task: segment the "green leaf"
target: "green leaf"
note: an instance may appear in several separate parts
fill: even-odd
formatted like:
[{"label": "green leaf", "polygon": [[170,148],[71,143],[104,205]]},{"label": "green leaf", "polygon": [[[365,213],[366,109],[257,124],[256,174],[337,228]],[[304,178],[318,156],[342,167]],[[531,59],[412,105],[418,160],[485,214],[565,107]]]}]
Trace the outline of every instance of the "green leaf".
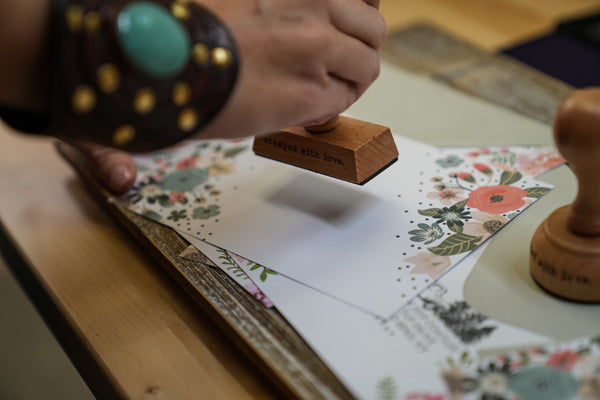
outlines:
[{"label": "green leaf", "polygon": [[512,152],[504,154],[499,153],[495,152],[493,156],[491,157],[490,161],[495,164],[502,164],[511,166],[515,164],[516,160],[516,154]]},{"label": "green leaf", "polygon": [[447,221],[447,225],[450,230],[457,233],[463,233],[463,228],[464,224],[462,221],[458,220],[449,220],[451,221]]},{"label": "green leaf", "polygon": [[520,172],[516,171],[504,171],[501,176],[500,183],[500,185],[509,185],[514,183],[518,181],[522,178],[522,174]]},{"label": "green leaf", "polygon": [[159,195],[161,196],[157,196],[158,203],[163,207],[171,207],[175,204],[168,201],[169,200],[169,196],[167,195]]},{"label": "green leaf", "polygon": [[248,147],[244,146],[240,146],[242,147],[237,147],[229,149],[228,150],[224,152],[224,158],[229,158],[233,157],[242,152]]},{"label": "green leaf", "polygon": [[443,210],[439,208],[433,208],[429,209],[423,210],[418,210],[418,213],[421,215],[428,216],[436,218],[440,218]]},{"label": "green leaf", "polygon": [[249,269],[252,271],[256,270],[257,269],[263,267],[260,265],[255,263],[249,262],[248,265],[249,265],[253,264],[251,268]]},{"label": "green leaf", "polygon": [[265,282],[267,278],[267,274],[266,270],[263,269],[263,270],[260,275],[260,280],[263,282]]},{"label": "green leaf", "polygon": [[397,398],[398,393],[398,389],[396,383],[392,377],[386,376],[377,383],[377,400],[393,400]]},{"label": "green leaf", "polygon": [[451,208],[457,211],[461,211],[465,208],[467,203],[469,199],[468,198],[466,199],[461,201],[454,204]]},{"label": "green leaf", "polygon": [[482,237],[473,236],[462,233],[458,233],[448,237],[446,240],[444,240],[439,246],[427,248],[428,250],[434,254],[442,256],[449,256],[458,254],[470,251],[477,247],[477,243],[481,241]]},{"label": "green leaf", "polygon": [[527,197],[536,198],[540,198],[546,194],[551,190],[550,188],[540,187],[531,187],[533,188],[528,188],[524,190],[527,192]]},{"label": "green leaf", "polygon": [[469,357],[469,353],[465,351],[461,355],[460,360],[463,364]]}]

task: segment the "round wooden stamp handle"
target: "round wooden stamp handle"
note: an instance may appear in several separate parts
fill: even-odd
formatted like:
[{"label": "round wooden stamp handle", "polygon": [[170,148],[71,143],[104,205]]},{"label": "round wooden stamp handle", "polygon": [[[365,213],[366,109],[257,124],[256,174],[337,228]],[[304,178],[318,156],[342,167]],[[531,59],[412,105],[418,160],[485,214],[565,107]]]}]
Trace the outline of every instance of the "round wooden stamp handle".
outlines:
[{"label": "round wooden stamp handle", "polygon": [[557,112],[554,125],[554,140],[559,151],[567,161],[578,181],[578,194],[571,206],[567,220],[568,228],[576,234],[591,236],[600,236],[600,88],[591,88],[578,91],[565,101]]},{"label": "round wooden stamp handle", "polygon": [[340,124],[340,120],[339,115],[336,115],[336,116],[330,119],[324,123],[323,124],[310,126],[305,127],[305,130],[311,133],[322,133],[331,131],[335,129]]}]

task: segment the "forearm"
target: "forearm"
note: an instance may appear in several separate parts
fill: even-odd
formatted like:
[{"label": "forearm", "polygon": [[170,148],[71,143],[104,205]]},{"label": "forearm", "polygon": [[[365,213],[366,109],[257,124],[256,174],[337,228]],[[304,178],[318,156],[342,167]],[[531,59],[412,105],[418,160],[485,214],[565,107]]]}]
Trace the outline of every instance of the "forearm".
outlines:
[{"label": "forearm", "polygon": [[1,0],[0,6],[0,104],[21,108],[43,110],[47,108],[49,84],[48,73],[51,61],[48,54],[49,48],[52,5],[52,0]]}]

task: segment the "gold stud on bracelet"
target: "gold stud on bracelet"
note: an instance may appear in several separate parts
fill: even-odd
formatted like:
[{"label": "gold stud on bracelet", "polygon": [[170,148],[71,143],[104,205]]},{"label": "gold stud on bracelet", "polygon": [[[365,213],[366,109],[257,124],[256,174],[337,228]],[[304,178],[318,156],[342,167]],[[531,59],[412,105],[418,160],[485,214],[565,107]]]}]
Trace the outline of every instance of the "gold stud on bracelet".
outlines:
[{"label": "gold stud on bracelet", "polygon": [[179,2],[177,2],[172,4],[171,9],[172,14],[176,18],[180,20],[185,20],[190,17],[188,16],[190,15],[189,11],[185,5]]},{"label": "gold stud on bracelet", "polygon": [[85,16],[83,22],[86,32],[91,36],[96,35],[100,31],[101,25],[101,18],[98,12],[94,11],[89,11]]},{"label": "gold stud on bracelet", "polygon": [[115,64],[109,63],[105,63],[98,68],[97,73],[97,77],[98,85],[101,91],[108,94],[115,92],[118,88],[120,84],[120,73],[118,69]]},{"label": "gold stud on bracelet", "polygon": [[72,33],[77,33],[81,31],[83,25],[83,21],[84,15],[83,8],[79,5],[73,4],[68,6],[65,12],[65,17],[68,28]]},{"label": "gold stud on bracelet", "polygon": [[156,98],[154,93],[151,89],[143,88],[138,91],[134,99],[134,107],[137,112],[141,114],[147,114],[153,110],[156,102]]},{"label": "gold stud on bracelet", "polygon": [[178,120],[178,124],[179,128],[183,131],[190,131],[195,128],[198,122],[198,114],[194,109],[190,108],[185,108],[179,115]]},{"label": "gold stud on bracelet", "polygon": [[172,98],[175,105],[180,106],[184,105],[184,104],[188,103],[191,95],[191,88],[187,83],[183,82],[177,82],[173,88]]},{"label": "gold stud on bracelet", "polygon": [[95,107],[96,103],[96,96],[94,92],[90,86],[82,84],[77,87],[72,96],[72,107],[75,112],[80,114],[84,114],[90,111]]},{"label": "gold stud on bracelet", "polygon": [[116,129],[112,137],[112,141],[114,145],[120,147],[125,145],[131,142],[135,137],[136,133],[134,128],[130,125],[122,125]]},{"label": "gold stud on bracelet", "polygon": [[232,55],[230,51],[224,48],[220,47],[215,47],[212,51],[212,63],[215,67],[220,68],[225,68],[231,64],[232,59]]},{"label": "gold stud on bracelet", "polygon": [[207,45],[203,43],[198,43],[193,46],[193,56],[195,61],[198,65],[202,65],[208,60],[209,54],[209,50]]}]

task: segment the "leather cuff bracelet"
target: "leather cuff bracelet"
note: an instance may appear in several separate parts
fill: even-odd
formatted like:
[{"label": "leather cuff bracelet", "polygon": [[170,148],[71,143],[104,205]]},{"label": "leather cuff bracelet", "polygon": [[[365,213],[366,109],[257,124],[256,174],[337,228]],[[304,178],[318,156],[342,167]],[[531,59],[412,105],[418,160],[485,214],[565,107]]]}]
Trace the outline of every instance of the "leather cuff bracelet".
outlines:
[{"label": "leather cuff bracelet", "polygon": [[237,77],[239,61],[233,39],[222,23],[204,8],[188,0],[159,0],[145,1],[123,0],[56,0],[56,7],[53,58],[55,63],[54,67],[49,131],[52,135],[69,140],[84,140],[132,151],[144,151],[163,147],[186,138],[209,122],[223,107],[233,89]]}]

